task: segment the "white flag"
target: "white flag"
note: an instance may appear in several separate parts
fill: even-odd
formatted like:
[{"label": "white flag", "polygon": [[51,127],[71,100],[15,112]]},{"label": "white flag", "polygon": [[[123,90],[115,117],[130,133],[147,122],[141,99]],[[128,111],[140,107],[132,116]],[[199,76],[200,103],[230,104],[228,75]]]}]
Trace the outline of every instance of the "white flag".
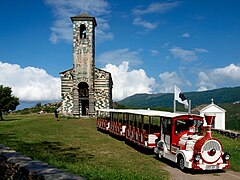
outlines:
[{"label": "white flag", "polygon": [[174,100],[178,101],[180,103],[185,105],[185,108],[189,107],[188,106],[188,102],[186,98],[179,88],[178,87],[174,85]]}]

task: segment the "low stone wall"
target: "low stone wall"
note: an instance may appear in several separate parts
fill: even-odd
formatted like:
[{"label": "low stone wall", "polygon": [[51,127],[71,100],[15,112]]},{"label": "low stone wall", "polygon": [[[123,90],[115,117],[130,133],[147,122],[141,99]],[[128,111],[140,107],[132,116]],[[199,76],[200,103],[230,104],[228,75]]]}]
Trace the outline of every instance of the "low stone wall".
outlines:
[{"label": "low stone wall", "polygon": [[24,156],[9,148],[3,145],[0,145],[0,179],[2,180],[6,179],[7,180],[12,180],[10,179],[17,180],[41,180],[64,179],[81,180],[86,179],[73,174],[62,171],[55,168],[54,167],[42,162],[38,161],[34,161],[28,157]]},{"label": "low stone wall", "polygon": [[234,139],[240,139],[240,132],[238,132],[230,130],[226,130],[216,129],[212,129],[212,131],[218,132],[217,133],[228,137]]}]

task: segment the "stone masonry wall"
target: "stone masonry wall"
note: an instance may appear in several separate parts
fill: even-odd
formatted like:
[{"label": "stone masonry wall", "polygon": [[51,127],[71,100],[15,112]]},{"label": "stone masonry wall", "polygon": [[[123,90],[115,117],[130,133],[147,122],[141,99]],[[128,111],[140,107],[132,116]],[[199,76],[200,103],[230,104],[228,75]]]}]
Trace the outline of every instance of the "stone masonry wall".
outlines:
[{"label": "stone masonry wall", "polygon": [[108,108],[112,108],[112,93],[111,95],[112,89],[112,84],[111,77],[110,73],[97,68],[95,68],[95,108],[98,109]]},{"label": "stone masonry wall", "polygon": [[49,180],[56,179],[60,180],[67,179],[77,180],[81,180],[85,179],[85,178],[77,176],[73,174],[64,172],[46,164],[39,161],[34,161],[28,157],[24,156],[19,153],[18,153],[3,145],[0,145],[0,179],[3,180],[12,180],[10,179],[17,180]]},{"label": "stone masonry wall", "polygon": [[[108,108],[112,108],[112,85],[111,75],[110,73],[97,68],[95,68],[94,94],[95,106],[95,110],[97,109]],[[71,80],[70,71],[67,71],[61,74],[62,84],[62,106],[61,113],[64,115],[72,115],[73,107],[73,88],[72,90],[73,85]]]}]

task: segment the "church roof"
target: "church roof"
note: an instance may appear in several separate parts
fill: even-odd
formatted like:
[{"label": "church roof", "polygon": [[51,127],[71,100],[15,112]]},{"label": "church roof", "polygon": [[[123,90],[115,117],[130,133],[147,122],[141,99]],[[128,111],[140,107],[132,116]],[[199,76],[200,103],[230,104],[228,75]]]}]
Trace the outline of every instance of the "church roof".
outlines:
[{"label": "church roof", "polygon": [[85,20],[89,21],[93,21],[94,25],[94,26],[98,26],[97,25],[95,17],[91,16],[84,12],[85,13],[82,13],[79,15],[71,17],[72,22],[75,21],[81,21]]},{"label": "church roof", "polygon": [[63,74],[69,71],[72,71],[74,69],[72,68],[70,69],[69,69],[59,73],[59,74]]},{"label": "church roof", "polygon": [[221,112],[225,112],[227,111],[222,108],[213,103],[210,104],[199,111],[202,112],[206,111],[206,110],[211,108],[212,110],[214,107],[215,111],[217,110]]},{"label": "church roof", "polygon": [[102,71],[106,73],[111,74],[110,72],[103,70],[99,68],[96,67],[94,68],[100,71]]},{"label": "church roof", "polygon": [[207,110],[210,109],[212,110],[215,109],[215,112],[217,110],[221,112],[226,112],[226,110],[224,110],[224,109],[220,107],[215,104],[214,103],[212,98],[212,103],[207,105],[208,104],[204,104],[197,107],[192,110],[194,112],[201,112],[199,113],[204,112]]}]

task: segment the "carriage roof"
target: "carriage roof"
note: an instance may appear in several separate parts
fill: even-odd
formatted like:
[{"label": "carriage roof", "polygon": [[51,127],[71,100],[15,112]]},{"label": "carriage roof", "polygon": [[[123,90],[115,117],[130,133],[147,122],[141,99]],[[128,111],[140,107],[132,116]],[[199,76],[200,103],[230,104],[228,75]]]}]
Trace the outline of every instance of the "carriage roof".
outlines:
[{"label": "carriage roof", "polygon": [[[188,113],[182,112],[176,112],[172,113],[174,112],[163,111],[153,110],[137,109],[99,109],[97,110],[102,112],[119,113],[126,113],[139,115],[154,116],[170,117],[171,118],[183,115],[189,115]],[[194,115],[199,116],[199,115],[194,114]]]}]

